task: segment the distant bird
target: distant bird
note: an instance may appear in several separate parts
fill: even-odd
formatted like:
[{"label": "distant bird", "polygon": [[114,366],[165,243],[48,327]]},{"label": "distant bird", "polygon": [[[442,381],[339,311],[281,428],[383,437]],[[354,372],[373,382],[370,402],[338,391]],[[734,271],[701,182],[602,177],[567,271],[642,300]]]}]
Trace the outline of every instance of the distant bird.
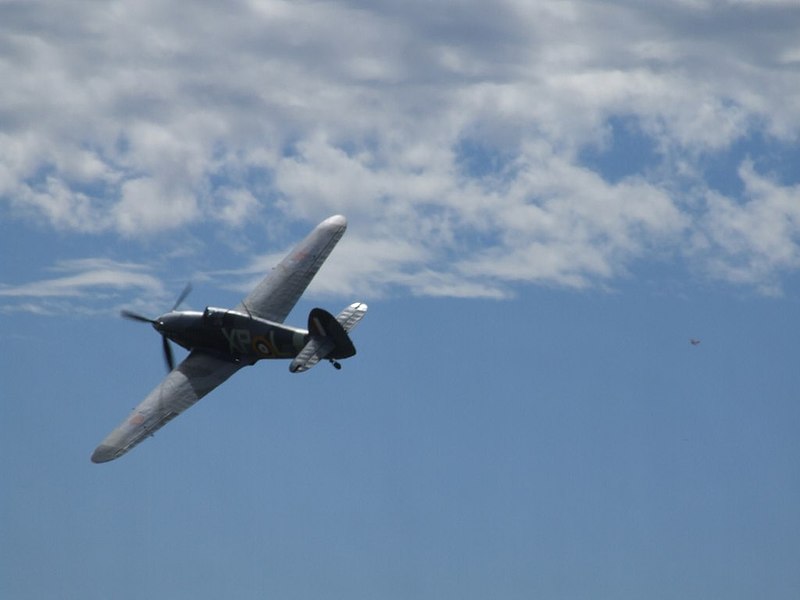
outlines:
[{"label": "distant bird", "polygon": [[691,345],[696,346],[700,344],[700,340],[698,339],[692,338],[691,337],[689,341]]}]

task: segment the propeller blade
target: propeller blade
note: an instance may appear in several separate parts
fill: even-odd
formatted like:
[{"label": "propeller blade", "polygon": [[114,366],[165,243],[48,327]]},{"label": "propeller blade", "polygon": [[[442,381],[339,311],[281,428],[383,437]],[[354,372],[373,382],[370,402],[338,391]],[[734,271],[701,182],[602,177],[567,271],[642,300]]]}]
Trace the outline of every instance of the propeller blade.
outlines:
[{"label": "propeller blade", "polygon": [[169,372],[171,372],[174,368],[174,359],[170,343],[166,336],[162,336],[163,344],[163,348],[165,359]]},{"label": "propeller blade", "polygon": [[[162,333],[162,345],[164,357],[167,367],[170,372],[175,369],[175,362],[171,346],[168,337],[163,334],[164,323],[160,321],[148,318],[139,314],[126,310],[122,310],[120,314],[124,318],[154,325],[157,330]],[[189,282],[178,297],[171,311],[175,311],[186,298],[193,288]]]},{"label": "propeller blade", "polygon": [[122,310],[120,314],[124,318],[131,320],[153,324],[156,322],[152,319],[148,318],[133,312],[126,310]]},{"label": "propeller blade", "polygon": [[187,284],[179,296],[171,310],[175,311],[183,302],[192,290],[192,286],[191,283],[187,283]]}]

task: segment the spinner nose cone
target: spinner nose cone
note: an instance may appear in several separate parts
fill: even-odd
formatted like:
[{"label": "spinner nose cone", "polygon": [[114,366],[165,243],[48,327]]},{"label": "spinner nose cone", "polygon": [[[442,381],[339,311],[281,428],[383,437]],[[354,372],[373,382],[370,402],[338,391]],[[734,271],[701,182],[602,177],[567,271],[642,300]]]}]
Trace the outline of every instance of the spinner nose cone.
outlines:
[{"label": "spinner nose cone", "polygon": [[180,314],[175,312],[171,312],[162,315],[153,321],[153,326],[156,331],[163,334],[167,332],[178,330],[184,322],[184,320]]}]

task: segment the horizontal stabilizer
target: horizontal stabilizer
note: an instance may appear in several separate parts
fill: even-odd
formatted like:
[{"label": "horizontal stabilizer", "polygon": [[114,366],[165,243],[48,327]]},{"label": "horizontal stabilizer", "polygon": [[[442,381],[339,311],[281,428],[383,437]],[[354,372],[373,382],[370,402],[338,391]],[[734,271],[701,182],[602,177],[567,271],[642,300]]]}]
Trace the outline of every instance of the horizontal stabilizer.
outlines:
[{"label": "horizontal stabilizer", "polygon": [[367,311],[367,304],[361,302],[357,302],[350,305],[337,315],[336,319],[342,326],[346,332],[350,332],[360,321],[365,315]]},{"label": "horizontal stabilizer", "polygon": [[312,338],[290,364],[289,369],[293,373],[306,371],[317,364],[320,360],[328,356],[334,347],[334,343],[330,340],[325,338]]}]

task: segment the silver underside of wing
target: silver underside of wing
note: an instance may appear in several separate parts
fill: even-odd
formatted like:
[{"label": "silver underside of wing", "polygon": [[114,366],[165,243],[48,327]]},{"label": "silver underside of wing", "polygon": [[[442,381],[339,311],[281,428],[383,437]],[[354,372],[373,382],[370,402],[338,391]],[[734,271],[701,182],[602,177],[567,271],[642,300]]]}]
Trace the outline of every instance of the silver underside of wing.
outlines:
[{"label": "silver underside of wing", "polygon": [[283,322],[346,230],[347,224],[345,217],[337,215],[327,219],[321,223],[282,260],[254,289],[234,310],[247,313],[278,323]]},{"label": "silver underside of wing", "polygon": [[105,438],[93,453],[92,461],[96,463],[107,462],[121,456],[191,406],[226,380],[242,366],[201,352],[192,352],[178,367],[168,374],[164,380],[136,407],[129,417]]}]

